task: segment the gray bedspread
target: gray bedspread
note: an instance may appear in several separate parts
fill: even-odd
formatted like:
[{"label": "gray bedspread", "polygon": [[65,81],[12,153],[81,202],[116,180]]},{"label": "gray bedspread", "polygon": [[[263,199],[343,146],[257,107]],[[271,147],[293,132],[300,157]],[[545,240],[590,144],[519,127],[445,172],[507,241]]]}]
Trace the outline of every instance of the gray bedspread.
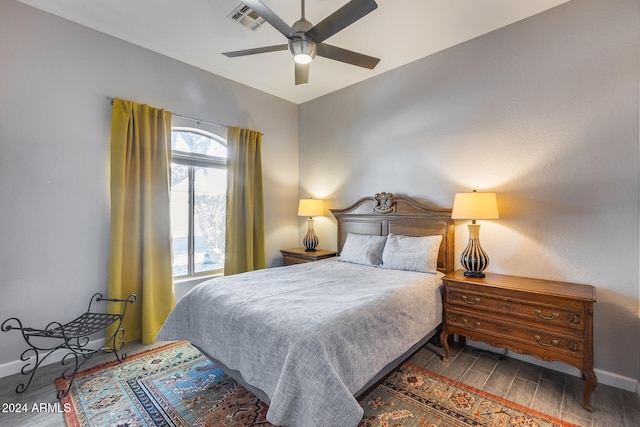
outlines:
[{"label": "gray bedspread", "polygon": [[441,275],[390,270],[342,262],[335,259],[270,269],[210,280],[195,287],[180,300],[168,318],[158,336],[158,340],[187,340],[230,368],[239,371],[246,382],[263,391],[269,398],[268,422],[278,425],[296,427],[356,427],[364,412],[353,395],[381,370],[431,331],[441,322],[442,306],[440,293]]}]

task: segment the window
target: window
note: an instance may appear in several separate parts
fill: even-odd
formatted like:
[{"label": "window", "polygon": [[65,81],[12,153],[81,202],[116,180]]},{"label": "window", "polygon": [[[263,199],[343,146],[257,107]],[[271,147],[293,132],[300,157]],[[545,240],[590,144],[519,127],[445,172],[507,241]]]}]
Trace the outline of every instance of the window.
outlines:
[{"label": "window", "polygon": [[198,129],[176,127],[172,128],[171,198],[171,222],[173,245],[173,278],[183,278],[221,273],[224,267],[225,222],[226,214],[226,141],[218,136]]}]

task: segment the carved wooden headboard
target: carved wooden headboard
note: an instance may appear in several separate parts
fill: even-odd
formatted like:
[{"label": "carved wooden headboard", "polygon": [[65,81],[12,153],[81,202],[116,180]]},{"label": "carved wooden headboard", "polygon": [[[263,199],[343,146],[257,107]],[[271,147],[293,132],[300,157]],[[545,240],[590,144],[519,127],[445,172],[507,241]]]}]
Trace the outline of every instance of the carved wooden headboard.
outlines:
[{"label": "carved wooden headboard", "polygon": [[342,209],[329,209],[337,220],[337,226],[338,253],[340,253],[349,232],[359,234],[382,235],[395,234],[413,236],[424,236],[439,235],[443,236],[438,258],[438,270],[445,273],[451,272],[455,269],[454,258],[454,225],[451,216],[451,210],[434,210],[407,196],[395,196],[390,193],[383,192],[371,197],[362,198],[348,208]]}]

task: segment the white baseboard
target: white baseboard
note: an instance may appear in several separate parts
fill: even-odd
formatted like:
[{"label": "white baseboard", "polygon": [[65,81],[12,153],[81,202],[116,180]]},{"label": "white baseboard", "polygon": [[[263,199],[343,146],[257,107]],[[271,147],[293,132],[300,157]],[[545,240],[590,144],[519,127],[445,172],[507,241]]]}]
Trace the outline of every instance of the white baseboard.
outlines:
[{"label": "white baseboard", "polygon": [[[14,361],[0,364],[0,378],[2,378],[16,374],[21,372],[22,368],[28,363],[19,359]],[[63,349],[60,350],[53,353],[44,360],[38,369],[43,366],[49,365],[55,363],[61,362],[64,356],[70,352]],[[90,341],[87,347],[92,348],[101,348],[104,344],[104,338]],[[29,377],[25,376],[25,380]],[[47,354],[45,352],[40,354]],[[20,351],[24,351],[21,348]],[[38,374],[36,371],[36,377]]]},{"label": "white baseboard", "polygon": [[[638,380],[600,369],[594,369],[599,384],[604,384],[621,389],[638,393],[640,396],[640,383]],[[536,358],[532,356],[523,355],[509,351],[508,356],[514,359],[521,360],[539,366],[579,377],[583,377],[581,371],[573,366],[560,362],[547,362]],[[503,353],[505,349],[498,349],[484,343],[467,340],[467,345],[483,350],[486,350],[498,353]]]}]

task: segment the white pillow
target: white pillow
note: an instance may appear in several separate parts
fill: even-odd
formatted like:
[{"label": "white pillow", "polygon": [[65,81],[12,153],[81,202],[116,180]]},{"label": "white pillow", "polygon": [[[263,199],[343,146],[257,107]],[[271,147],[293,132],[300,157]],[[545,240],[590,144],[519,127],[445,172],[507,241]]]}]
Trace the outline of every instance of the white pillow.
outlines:
[{"label": "white pillow", "polygon": [[382,253],[385,246],[386,236],[372,235],[367,235],[348,233],[339,258],[340,261],[366,265],[379,266],[382,262]]},{"label": "white pillow", "polygon": [[418,237],[406,236],[389,233],[382,255],[382,267],[388,269],[424,272],[429,273],[436,273],[438,256],[440,246],[443,236],[441,235]]}]

